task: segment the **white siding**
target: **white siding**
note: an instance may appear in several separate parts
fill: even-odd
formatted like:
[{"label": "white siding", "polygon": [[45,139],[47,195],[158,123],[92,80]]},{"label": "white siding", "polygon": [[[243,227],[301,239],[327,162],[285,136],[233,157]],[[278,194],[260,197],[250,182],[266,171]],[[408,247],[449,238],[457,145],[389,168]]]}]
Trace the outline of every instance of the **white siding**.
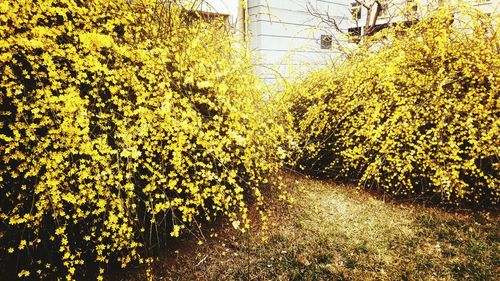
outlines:
[{"label": "white siding", "polygon": [[334,32],[332,28],[322,23],[320,19],[311,14],[311,10],[320,12],[341,21],[349,14],[349,9],[343,4],[335,3],[343,0],[248,0],[248,8],[249,22],[248,29],[250,34],[249,47],[256,57],[257,72],[259,76],[268,82],[273,82],[276,76],[281,76],[289,78],[305,72],[306,70],[324,65],[336,54],[333,50],[321,49],[320,40],[322,34],[330,34]]},{"label": "white siding", "polygon": [[[312,68],[316,68],[324,65],[335,57],[336,53],[332,50],[321,49],[320,41],[321,35],[333,34],[334,40],[339,40],[341,44],[346,44],[344,36],[340,35],[330,26],[324,23],[317,17],[311,14],[311,10],[334,19],[339,23],[341,29],[345,31],[351,27],[364,26],[367,10],[362,8],[362,17],[357,23],[352,19],[351,10],[351,4],[356,0],[247,0],[247,11],[240,9],[241,0],[197,0],[199,4],[198,9],[230,15],[230,24],[236,28],[237,33],[241,34],[244,29],[244,13],[247,18],[248,48],[255,56],[255,63],[257,67],[257,74],[265,81],[271,83],[278,77],[292,78],[297,75],[305,73]],[[485,12],[498,13],[500,0],[465,0],[467,1],[484,2],[476,5]],[[406,5],[406,0],[389,0],[393,15],[401,7]],[[426,10],[430,7],[435,6],[438,0],[414,0],[420,3],[421,10]],[[380,17],[376,24],[381,24],[391,20],[390,17]],[[391,21],[398,21],[396,17]]]},{"label": "white siding", "polygon": [[[389,22],[395,22],[407,20],[406,18],[401,15],[406,8],[407,0],[387,0],[389,11],[387,16],[379,16],[376,24],[383,24]],[[460,3],[468,3],[485,13],[500,13],[500,0],[445,0],[453,4]],[[416,13],[417,17],[423,17],[438,7],[440,0],[414,0],[413,2],[418,6],[418,10]],[[362,26],[366,25],[367,10],[363,8],[361,10],[362,15],[360,20],[356,23],[354,20],[349,20],[349,27]],[[350,6],[350,3],[355,2],[355,0],[338,0],[344,2]]]}]

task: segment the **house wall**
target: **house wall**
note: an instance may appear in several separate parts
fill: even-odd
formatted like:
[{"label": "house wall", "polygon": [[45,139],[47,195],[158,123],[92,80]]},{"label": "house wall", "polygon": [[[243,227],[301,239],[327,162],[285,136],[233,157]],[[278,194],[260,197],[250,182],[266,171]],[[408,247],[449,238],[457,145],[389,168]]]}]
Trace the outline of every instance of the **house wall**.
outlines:
[{"label": "house wall", "polygon": [[234,27],[238,27],[237,26],[238,21],[242,15],[239,14],[239,8],[240,0],[199,0],[195,1],[196,9],[208,12],[213,12],[226,15],[229,15],[230,24]]},{"label": "house wall", "polygon": [[[248,27],[250,38],[248,43],[249,47],[257,57],[256,62],[258,75],[268,83],[274,82],[281,76],[292,78],[299,76],[308,70],[323,66],[336,57],[336,48],[330,50],[322,49],[320,39],[322,35],[332,35],[333,40],[338,40],[341,46],[348,45],[346,34],[348,28],[365,26],[367,15],[367,10],[363,8],[360,20],[354,21],[351,12],[351,4],[357,2],[353,0],[248,0],[248,11],[249,23]],[[376,23],[381,24],[408,19],[396,17],[407,4],[407,0],[387,0],[389,9],[386,14],[379,16]],[[485,13],[498,13],[500,8],[499,4],[500,0],[463,0],[471,3]],[[423,16],[430,10],[435,8],[441,0],[413,0],[418,6],[417,17]],[[340,34],[330,25],[322,22],[320,18],[327,18],[334,19],[344,34]],[[314,15],[316,12],[319,16]]]},{"label": "house wall", "polygon": [[[415,12],[416,17],[419,18],[423,17],[428,13],[438,7],[440,2],[448,1],[452,3],[461,1],[470,4],[485,13],[496,13],[500,12],[500,0],[386,0],[383,2],[387,3],[387,12],[379,16],[375,24],[384,24],[390,22],[396,22],[408,20],[409,19],[400,15],[407,9],[407,5],[416,5],[417,9]],[[361,8],[361,18],[356,21],[351,18],[349,20],[349,27],[360,27],[364,28],[367,18],[367,11],[365,8]],[[348,4],[355,3],[355,0],[339,0]]]},{"label": "house wall", "polygon": [[245,11],[242,4],[242,0],[192,0],[195,4],[194,9],[203,11],[208,12],[221,14],[228,15],[229,23],[231,27],[233,27],[236,34],[239,35],[243,43],[245,39],[247,31],[246,30],[245,17],[246,19]]},{"label": "house wall", "polygon": [[289,78],[299,76],[306,70],[323,66],[337,55],[332,49],[321,49],[321,35],[333,34],[333,28],[321,22],[319,18],[311,14],[317,12],[324,16],[327,15],[340,21],[345,21],[344,18],[349,15],[349,10],[341,0],[334,1],[328,0],[248,0],[248,11],[249,48],[256,57],[257,73],[263,80],[269,83],[275,82],[281,76]]},{"label": "house wall", "polygon": [[[242,37],[247,39],[247,46],[254,56],[258,75],[267,83],[274,83],[281,77],[292,78],[301,76],[309,70],[326,65],[329,61],[334,60],[337,54],[335,49],[321,49],[321,35],[334,35],[331,37],[343,46],[348,44],[346,36],[338,33],[331,25],[322,22],[321,18],[330,18],[335,20],[343,31],[353,27],[364,27],[367,13],[366,9],[361,9],[361,18],[357,21],[353,20],[351,12],[351,4],[356,0],[247,0],[247,6],[244,10],[240,0],[199,0],[197,9],[229,15],[230,23]],[[401,20],[393,16],[405,5],[407,0],[389,0],[389,14],[378,17],[377,24]],[[488,13],[499,13],[499,0],[467,0],[475,3],[478,8]],[[424,13],[430,7],[435,6],[439,0],[414,0],[419,3],[419,13]]]}]

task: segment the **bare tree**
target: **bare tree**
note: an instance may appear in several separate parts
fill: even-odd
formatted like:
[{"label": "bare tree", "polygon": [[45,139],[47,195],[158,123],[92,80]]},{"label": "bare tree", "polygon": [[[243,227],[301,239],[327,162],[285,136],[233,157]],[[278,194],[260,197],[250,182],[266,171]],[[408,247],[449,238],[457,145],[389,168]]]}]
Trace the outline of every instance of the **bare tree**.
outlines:
[{"label": "bare tree", "polygon": [[[333,28],[335,32],[352,36],[357,37],[371,36],[381,29],[389,25],[393,20],[398,11],[405,8],[394,9],[399,5],[392,2],[396,0],[353,0],[350,8],[346,6],[346,9],[350,9],[351,18],[339,18],[331,14],[330,11],[323,11],[319,9],[308,0],[307,9],[309,13],[331,28]],[[346,29],[343,21],[349,22],[354,21],[356,25]],[[380,20],[383,14],[383,23],[380,25]],[[411,2],[413,0],[407,0],[407,2]]]}]

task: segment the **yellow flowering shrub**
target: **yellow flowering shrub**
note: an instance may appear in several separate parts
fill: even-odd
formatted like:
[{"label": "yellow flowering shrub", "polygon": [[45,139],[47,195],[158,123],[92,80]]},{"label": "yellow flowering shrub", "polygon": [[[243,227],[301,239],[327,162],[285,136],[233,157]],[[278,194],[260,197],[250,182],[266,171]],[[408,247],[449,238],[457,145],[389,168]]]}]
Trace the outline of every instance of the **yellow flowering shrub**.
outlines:
[{"label": "yellow flowering shrub", "polygon": [[95,267],[100,280],[107,264],[116,262],[124,267],[131,262],[144,262],[151,249],[158,249],[170,236],[175,237],[196,219],[210,220],[219,215],[227,217],[237,229],[247,230],[250,222],[247,216],[249,199],[261,210],[262,187],[271,186],[271,175],[279,169],[283,158],[277,147],[283,140],[284,130],[258,111],[262,102],[261,86],[243,49],[222,21],[204,22],[172,1],[124,0],[67,0],[9,1],[1,0],[0,5],[0,248],[0,261],[7,266],[11,260],[19,277],[49,278],[55,276],[65,276],[69,279],[92,275],[88,268]]},{"label": "yellow flowering shrub", "polygon": [[382,190],[398,196],[435,195],[443,202],[454,203],[497,204],[500,198],[499,171],[500,134],[499,125],[500,61],[499,14],[488,16],[476,10],[462,6],[446,6],[434,12],[411,27],[400,26],[385,30],[369,39],[346,57],[341,64],[317,71],[287,90],[295,127],[300,138],[298,166],[312,174],[356,180],[361,186]]}]

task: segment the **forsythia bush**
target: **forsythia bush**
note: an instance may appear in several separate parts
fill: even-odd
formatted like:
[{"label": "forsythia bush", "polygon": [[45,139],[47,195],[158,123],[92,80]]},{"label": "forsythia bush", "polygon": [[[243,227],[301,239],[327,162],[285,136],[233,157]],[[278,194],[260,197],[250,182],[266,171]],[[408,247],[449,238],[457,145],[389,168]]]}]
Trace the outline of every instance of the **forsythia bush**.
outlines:
[{"label": "forsythia bush", "polygon": [[315,175],[341,177],[357,180],[360,186],[375,187],[395,195],[414,196],[419,194],[436,195],[444,202],[486,204],[497,204],[500,198],[499,175],[500,137],[500,91],[500,43],[498,32],[500,24],[498,15],[488,16],[471,8],[461,7],[447,7],[434,12],[409,28],[401,26],[385,30],[373,38],[368,40],[339,65],[313,73],[300,83],[289,87],[288,95],[295,127],[300,138],[298,166]]},{"label": "forsythia bush", "polygon": [[3,264],[14,261],[18,276],[41,278],[64,276],[71,279],[90,274],[86,269],[95,266],[100,280],[107,263],[117,261],[124,267],[132,261],[145,262],[143,254],[165,242],[167,236],[177,237],[181,230],[196,219],[210,220],[219,214],[228,217],[234,226],[243,230],[249,227],[247,215],[250,198],[260,210],[262,200],[261,187],[269,185],[267,176],[279,170],[284,153],[279,147],[285,131],[256,110],[262,101],[259,82],[252,74],[252,68],[239,43],[226,31],[224,22],[216,20],[208,24],[170,1],[74,0],[1,1],[0,5],[0,229],[0,247],[6,254],[0,256]]}]

